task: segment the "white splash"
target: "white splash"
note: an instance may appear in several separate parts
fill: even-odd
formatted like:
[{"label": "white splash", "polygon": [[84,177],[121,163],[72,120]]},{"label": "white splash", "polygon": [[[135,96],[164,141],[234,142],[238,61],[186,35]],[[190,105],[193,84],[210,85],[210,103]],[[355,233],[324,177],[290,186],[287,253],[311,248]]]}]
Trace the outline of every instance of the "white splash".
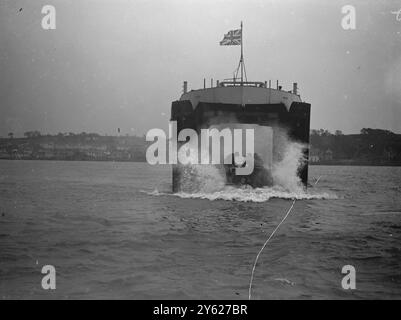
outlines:
[{"label": "white splash", "polygon": [[273,179],[273,186],[260,188],[253,188],[249,186],[226,186],[225,170],[222,166],[208,165],[188,165],[182,166],[181,186],[181,190],[186,190],[174,194],[168,193],[161,193],[156,190],[150,193],[152,195],[171,195],[185,199],[189,198],[196,199],[221,200],[247,202],[264,202],[273,198],[305,200],[314,199],[337,199],[336,195],[328,192],[320,191],[313,189],[306,190],[298,175],[298,170],[304,163],[304,152],[305,145],[295,142],[290,141],[284,129],[276,128],[275,133],[275,138],[274,159],[271,171]]},{"label": "white splash", "polygon": [[211,165],[186,165],[181,167],[181,174],[180,187],[187,192],[213,193],[223,189],[225,185],[225,178],[222,173],[217,166]]},{"label": "white splash", "polygon": [[[181,174],[180,183],[180,188],[189,192],[215,192],[224,188],[226,182],[225,175],[221,166],[209,164],[189,164],[185,165],[180,165]],[[186,153],[188,158],[193,163],[197,163],[198,159],[198,150],[193,150],[189,145],[183,145],[178,153]],[[200,153],[201,156],[208,157],[205,153]],[[201,162],[207,162],[205,159],[201,158]]]},{"label": "white splash", "polygon": [[272,173],[274,184],[275,186],[279,186],[290,192],[300,193],[304,188],[298,175],[297,172],[300,166],[304,164],[305,161],[303,153],[305,146],[299,143],[287,141],[283,144],[282,155],[282,160],[278,162],[273,164],[273,168]]},{"label": "white splash", "polygon": [[147,194],[155,196],[173,196],[185,199],[206,199],[211,201],[220,200],[244,202],[254,202],[258,203],[265,202],[273,198],[305,200],[320,199],[337,199],[337,195],[327,192],[316,191],[314,192],[307,192],[303,190],[300,192],[290,192],[280,187],[276,186],[269,188],[268,187],[255,189],[248,186],[237,187],[226,186],[222,190],[213,192],[196,192],[192,193],[188,192],[170,193],[166,193],[155,190],[151,192],[146,192]]}]

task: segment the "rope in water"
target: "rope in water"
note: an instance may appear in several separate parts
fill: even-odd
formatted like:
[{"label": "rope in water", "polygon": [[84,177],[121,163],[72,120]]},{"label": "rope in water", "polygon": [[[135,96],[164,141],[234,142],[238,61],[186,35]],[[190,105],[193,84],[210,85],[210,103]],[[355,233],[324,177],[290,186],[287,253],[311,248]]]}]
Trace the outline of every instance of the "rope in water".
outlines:
[{"label": "rope in water", "polygon": [[[273,231],[265,242],[262,247],[259,251],[254,262],[251,275],[248,294],[248,299],[251,300],[252,285],[254,276],[255,269],[260,255],[266,246],[267,244],[274,235],[279,228],[289,215],[294,206],[296,199],[294,199],[291,206],[284,217]],[[320,176],[319,176],[314,185],[316,185],[320,179],[322,177]]]},{"label": "rope in water", "polygon": [[287,212],[283,219],[281,221],[273,231],[260,250],[257,255],[253,266],[250,283],[249,287],[248,298],[250,301],[251,299],[252,283],[253,281],[255,268],[260,255],[270,240],[278,229],[288,216],[292,209],[296,201],[296,199],[294,199],[290,208]]}]

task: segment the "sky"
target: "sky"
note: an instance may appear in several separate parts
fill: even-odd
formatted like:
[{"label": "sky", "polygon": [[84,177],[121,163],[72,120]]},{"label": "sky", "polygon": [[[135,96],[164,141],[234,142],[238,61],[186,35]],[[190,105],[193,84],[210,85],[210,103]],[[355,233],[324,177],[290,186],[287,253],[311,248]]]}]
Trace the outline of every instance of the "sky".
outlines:
[{"label": "sky", "polygon": [[[357,1],[309,0],[145,0],[0,0],[0,137],[12,132],[17,136],[22,136],[24,132],[34,130],[52,134],[60,132],[92,132],[113,135],[121,128],[121,134],[142,135],[152,128],[168,129],[171,101],[180,99],[184,79],[188,81],[189,89],[203,88],[203,80],[231,78],[238,63],[241,49],[237,46],[218,46],[224,34],[239,27],[243,20],[244,52],[248,81],[279,80],[284,89],[291,90],[293,82],[297,82],[301,98],[312,105],[311,128],[357,133],[364,127],[379,128],[401,133],[401,12],[398,18],[395,12],[401,9],[400,1],[361,0]],[[345,5],[354,5],[356,12],[356,30],[344,30],[340,22],[344,16],[340,9]],[[42,29],[43,5],[53,5],[56,10],[56,30]]]}]

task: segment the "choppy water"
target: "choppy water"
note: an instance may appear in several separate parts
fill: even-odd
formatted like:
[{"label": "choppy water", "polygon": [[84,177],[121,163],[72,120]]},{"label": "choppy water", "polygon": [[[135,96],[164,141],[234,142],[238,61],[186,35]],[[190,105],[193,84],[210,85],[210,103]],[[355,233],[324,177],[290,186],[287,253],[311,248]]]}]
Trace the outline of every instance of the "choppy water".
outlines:
[{"label": "choppy water", "polygon": [[[170,195],[171,176],[169,167],[152,167],[143,163],[20,161],[0,161],[0,298],[162,298],[247,299],[252,265],[256,255],[268,236],[290,207],[292,197],[297,199],[291,214],[260,256],[255,275],[252,295],[254,299],[277,298],[341,298],[401,298],[401,167],[353,167],[315,166],[310,168],[311,183],[321,176],[319,183],[306,194],[290,193],[278,189],[238,190],[229,188],[217,193]],[[41,288],[41,267],[49,264],[55,266],[57,274],[56,291],[46,291]],[[356,291],[346,291],[341,288],[341,267],[348,264],[356,268]]]}]

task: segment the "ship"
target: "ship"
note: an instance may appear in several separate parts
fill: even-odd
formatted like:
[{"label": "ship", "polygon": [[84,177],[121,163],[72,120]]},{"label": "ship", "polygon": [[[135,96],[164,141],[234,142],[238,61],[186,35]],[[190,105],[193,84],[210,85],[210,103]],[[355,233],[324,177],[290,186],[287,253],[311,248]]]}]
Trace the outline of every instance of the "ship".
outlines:
[{"label": "ship", "polygon": [[[280,147],[283,142],[283,131],[290,141],[298,142],[304,145],[303,151],[303,160],[298,168],[297,173],[302,184],[307,188],[308,180],[308,167],[310,120],[311,104],[302,100],[298,91],[298,84],[294,81],[291,90],[284,90],[277,79],[274,89],[271,81],[248,81],[245,68],[243,53],[242,36],[243,28],[241,22],[241,29],[230,31],[224,38],[222,42],[241,45],[241,54],[239,63],[233,78],[214,82],[211,78],[210,87],[206,86],[206,79],[203,79],[203,88],[188,90],[188,81],[183,81],[183,93],[179,99],[171,103],[171,121],[176,121],[178,134],[183,129],[192,129],[199,133],[204,128],[251,128],[255,129],[254,171],[247,176],[236,176],[234,168],[237,164],[233,160],[231,165],[224,165],[223,173],[227,184],[232,185],[248,185],[254,188],[268,186],[273,183],[271,172],[275,162],[280,160]],[[182,191],[183,166],[179,164],[174,164],[172,170],[172,186],[173,192]]]}]

